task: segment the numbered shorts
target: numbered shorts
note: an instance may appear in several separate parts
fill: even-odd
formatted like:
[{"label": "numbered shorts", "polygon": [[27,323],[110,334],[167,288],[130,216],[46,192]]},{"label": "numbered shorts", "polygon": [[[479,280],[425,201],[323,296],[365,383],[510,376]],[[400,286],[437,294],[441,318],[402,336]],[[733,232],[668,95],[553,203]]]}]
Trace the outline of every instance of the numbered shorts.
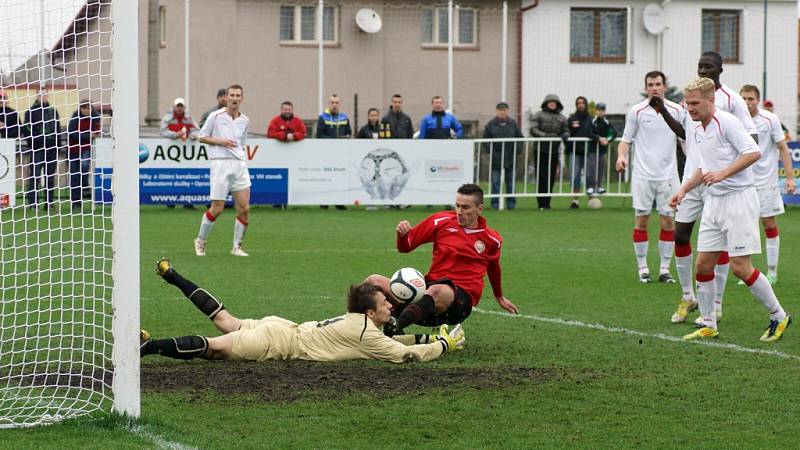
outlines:
[{"label": "numbered shorts", "polygon": [[731,257],[757,254],[761,253],[761,247],[759,229],[759,210],[758,195],[755,188],[750,187],[745,190],[721,196],[706,195],[698,237],[697,249],[701,252],[727,251]]},{"label": "numbered shorts", "polygon": [[233,337],[232,349],[233,359],[242,360],[262,361],[278,359],[289,359],[296,358],[300,352],[297,340],[298,324],[276,316],[268,316],[258,320],[248,319],[242,320],[240,329],[229,334]]},{"label": "numbered shorts", "polygon": [[238,192],[249,188],[252,184],[246,162],[235,159],[219,159],[215,160],[211,160],[210,180],[211,184],[210,189],[210,200],[226,200],[228,196],[231,192]]},{"label": "numbered shorts", "polygon": [[677,175],[674,179],[663,181],[654,181],[641,179],[638,177],[632,177],[631,188],[633,201],[632,204],[637,216],[649,215],[653,208],[654,204],[658,214],[665,216],[671,216],[675,213],[669,205],[669,198],[676,193],[679,185]]},{"label": "numbered shorts", "polygon": [[760,206],[760,217],[764,218],[767,217],[773,217],[785,213],[783,200],[778,185],[774,186],[762,188],[757,188],[758,197]]},{"label": "numbered shorts", "polygon": [[705,194],[705,186],[701,184],[693,190],[689,191],[678,206],[675,218],[675,222],[688,223],[692,223],[700,219],[702,216]]}]

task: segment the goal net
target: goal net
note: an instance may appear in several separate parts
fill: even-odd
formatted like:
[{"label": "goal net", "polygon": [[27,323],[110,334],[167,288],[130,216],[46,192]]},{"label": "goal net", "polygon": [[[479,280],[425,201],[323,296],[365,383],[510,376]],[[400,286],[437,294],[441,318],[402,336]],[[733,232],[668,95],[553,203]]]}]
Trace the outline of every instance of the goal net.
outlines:
[{"label": "goal net", "polygon": [[[114,41],[120,39],[114,24],[111,0],[3,0],[0,4],[0,234],[0,428],[37,425],[85,415],[103,414],[115,409],[135,415],[138,408],[138,358],[126,363],[119,356],[131,358],[135,345],[131,338],[138,324],[138,288],[134,287],[127,306],[119,309],[118,260],[136,248],[117,253],[119,205],[111,196],[112,182],[118,185],[118,179],[95,173],[95,166],[114,167],[115,161],[99,161],[97,155],[120,153],[99,151],[100,145],[118,146],[117,135],[125,126],[136,133],[137,121],[125,124],[111,117],[117,104]],[[120,382],[128,379],[136,400],[126,406],[117,405],[115,393]],[[120,315],[127,315],[127,332],[120,334]],[[121,335],[132,348],[120,352]],[[138,281],[138,271],[126,275]],[[125,88],[136,90],[136,83]],[[129,219],[138,222],[136,213]],[[137,246],[139,237],[131,237]]]}]

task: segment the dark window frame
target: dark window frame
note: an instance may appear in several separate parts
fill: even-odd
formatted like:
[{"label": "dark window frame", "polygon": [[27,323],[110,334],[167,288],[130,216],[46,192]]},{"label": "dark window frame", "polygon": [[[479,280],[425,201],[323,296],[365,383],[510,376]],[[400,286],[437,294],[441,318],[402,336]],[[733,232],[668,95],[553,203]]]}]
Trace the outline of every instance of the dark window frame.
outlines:
[{"label": "dark window frame", "polygon": [[[701,47],[703,37],[702,28],[704,20],[708,15],[713,19],[714,45],[712,49],[704,49],[701,51],[713,51],[718,53],[723,56],[723,63],[732,64],[738,64],[742,62],[741,57],[741,37],[742,11],[733,9],[703,9],[701,12]],[[735,56],[726,58],[721,52],[722,36],[721,16],[725,14],[734,14],[736,18],[735,43],[734,41]]]},{"label": "dark window frame", "polygon": [[[570,19],[573,11],[594,12],[592,56],[573,56],[571,53],[571,40],[570,43],[570,63],[626,63],[628,55],[628,18],[627,16],[629,11],[625,8],[601,7],[574,7],[570,9]],[[622,32],[625,37],[625,47],[623,56],[601,56],[601,13],[606,11],[621,12],[625,12],[626,18]],[[572,34],[572,30],[570,30],[570,40]]]}]

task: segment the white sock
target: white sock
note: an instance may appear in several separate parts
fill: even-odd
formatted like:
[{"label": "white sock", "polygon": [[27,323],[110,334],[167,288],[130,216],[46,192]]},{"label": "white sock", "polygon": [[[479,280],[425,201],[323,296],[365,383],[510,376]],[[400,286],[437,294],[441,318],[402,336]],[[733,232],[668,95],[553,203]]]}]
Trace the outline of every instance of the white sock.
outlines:
[{"label": "white sock", "polygon": [[659,244],[660,264],[660,274],[668,273],[670,269],[674,248],[674,241],[664,241],[660,240],[658,246]]},{"label": "white sock", "polygon": [[702,317],[705,326],[716,329],[717,327],[714,302],[716,287],[715,279],[713,274],[708,274],[704,276],[698,274],[697,281],[697,294],[698,308]]},{"label": "white sock", "polygon": [[209,212],[203,214],[199,231],[198,236],[201,240],[206,240],[213,227],[215,223],[216,218],[212,216]]},{"label": "white sock", "polygon": [[242,241],[246,231],[247,223],[241,221],[241,219],[237,217],[235,221],[234,228],[233,244],[233,248],[241,246]]},{"label": "white sock", "polygon": [[769,312],[771,320],[776,320],[780,321],[784,319],[786,314],[779,302],[769,282],[765,276],[756,269],[750,279],[745,281],[748,285],[750,290],[762,303]]},{"label": "white sock", "polygon": [[640,273],[648,272],[647,256],[649,248],[649,242],[646,230],[640,230],[634,229],[633,239],[634,243],[634,250],[637,261],[637,265]]},{"label": "white sock", "polygon": [[714,302],[717,310],[721,311],[724,293],[730,266],[728,262],[724,264],[717,264],[715,267],[715,281],[716,285]]},{"label": "white sock", "polygon": [[[692,271],[693,269],[691,247],[689,244],[684,246],[678,246],[675,257],[678,280],[681,286],[683,295],[683,300],[691,301],[695,301],[694,287],[693,282]],[[682,256],[677,256],[678,252],[684,255]]]},{"label": "white sock", "polygon": [[779,235],[775,237],[766,239],[766,252],[768,271],[768,275],[777,276],[777,269],[779,257],[779,248],[780,244],[779,239]]}]

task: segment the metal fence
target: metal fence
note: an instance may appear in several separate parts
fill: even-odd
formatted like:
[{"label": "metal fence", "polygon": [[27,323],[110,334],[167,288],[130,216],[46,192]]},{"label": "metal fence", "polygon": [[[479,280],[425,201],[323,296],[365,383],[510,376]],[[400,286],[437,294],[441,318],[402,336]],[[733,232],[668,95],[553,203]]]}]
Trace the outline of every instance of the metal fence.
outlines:
[{"label": "metal fence", "polygon": [[630,197],[629,172],[630,168],[623,172],[616,172],[617,148],[619,139],[603,146],[586,138],[569,138],[565,143],[559,137],[547,138],[474,139],[474,178],[477,182],[488,184],[486,199],[499,199],[499,209],[505,209],[507,199],[523,197],[569,197],[582,195],[624,197]]}]

